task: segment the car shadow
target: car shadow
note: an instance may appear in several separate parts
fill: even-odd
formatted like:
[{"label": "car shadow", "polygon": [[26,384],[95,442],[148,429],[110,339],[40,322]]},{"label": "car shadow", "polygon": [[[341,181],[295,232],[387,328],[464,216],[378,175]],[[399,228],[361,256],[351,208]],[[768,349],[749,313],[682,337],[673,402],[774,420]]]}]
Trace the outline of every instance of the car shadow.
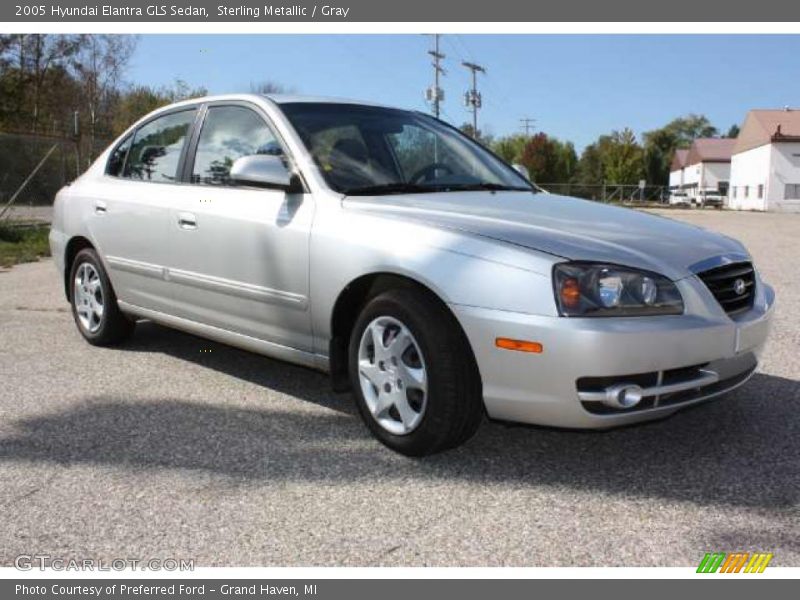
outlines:
[{"label": "car shadow", "polygon": [[148,325],[126,349],[130,351],[161,351],[330,409],[312,412],[251,406],[239,407],[196,402],[174,397],[137,401],[111,394],[86,399],[84,403],[58,412],[14,422],[14,434],[0,438],[0,461],[43,461],[61,464],[104,464],[122,468],[199,470],[246,480],[260,486],[288,480],[339,484],[376,480],[395,480],[403,485],[424,480],[460,480],[484,485],[553,486],[632,497],[652,497],[710,505],[736,505],[771,510],[796,510],[800,496],[800,420],[797,416],[800,382],[759,373],[745,386],[714,402],[707,403],[658,422],[603,432],[582,432],[486,423],[469,443],[452,451],[422,459],[410,459],[394,454],[373,441],[354,413],[350,396],[331,394],[325,375],[209,342],[214,352],[200,354],[192,336]]},{"label": "car shadow", "polygon": [[225,375],[301,399],[342,413],[356,415],[357,411],[350,395],[332,393],[329,377],[325,374],[312,369],[282,361],[270,359],[260,355],[159,325],[149,321],[141,321],[137,323],[135,336],[117,349],[129,352],[141,352],[149,354],[159,352],[221,373]]}]

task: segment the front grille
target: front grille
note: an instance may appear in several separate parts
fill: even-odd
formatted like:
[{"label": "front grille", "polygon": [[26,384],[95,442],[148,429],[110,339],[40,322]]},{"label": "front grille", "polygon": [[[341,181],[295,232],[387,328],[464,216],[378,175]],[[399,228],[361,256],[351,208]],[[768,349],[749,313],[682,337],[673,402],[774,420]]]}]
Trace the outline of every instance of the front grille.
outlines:
[{"label": "front grille", "polygon": [[[698,277],[702,280],[725,311],[729,314],[733,314],[747,310],[752,307],[755,295],[755,273],[751,263],[747,262],[739,262],[698,273]],[[743,283],[743,291],[737,289],[737,283],[740,279]]]},{"label": "front grille", "polygon": [[715,394],[736,386],[748,379],[754,371],[756,367],[754,366],[741,373],[719,381],[718,382],[701,388],[697,388],[660,396],[658,406],[667,406],[680,404],[701,398],[708,395]]}]

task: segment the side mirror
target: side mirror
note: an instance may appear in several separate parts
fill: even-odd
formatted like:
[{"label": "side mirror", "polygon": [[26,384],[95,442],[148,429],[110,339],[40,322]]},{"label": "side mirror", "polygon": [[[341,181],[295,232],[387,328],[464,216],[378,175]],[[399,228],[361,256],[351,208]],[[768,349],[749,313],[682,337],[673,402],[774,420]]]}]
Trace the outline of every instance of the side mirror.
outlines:
[{"label": "side mirror", "polygon": [[512,165],[515,170],[523,176],[526,180],[531,181],[529,172],[527,168],[523,165],[518,163],[515,163]]},{"label": "side mirror", "polygon": [[269,155],[251,155],[238,158],[233,163],[230,170],[230,178],[235,182],[240,184],[280,189],[290,192],[296,192],[301,189],[298,178],[287,169],[281,157]]}]

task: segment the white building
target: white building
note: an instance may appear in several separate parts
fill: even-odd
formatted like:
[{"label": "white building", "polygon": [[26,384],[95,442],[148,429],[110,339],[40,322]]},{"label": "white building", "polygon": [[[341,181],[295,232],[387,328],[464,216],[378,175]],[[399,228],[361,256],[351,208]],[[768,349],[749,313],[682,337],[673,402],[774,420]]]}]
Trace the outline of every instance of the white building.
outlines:
[{"label": "white building", "polygon": [[732,167],[729,198],[729,207],[747,210],[766,210],[800,212],[800,110],[787,108],[782,110],[753,110],[748,113],[737,140],[732,158]]},{"label": "white building", "polygon": [[673,191],[682,189],[684,184],[686,160],[688,153],[688,149],[677,149],[673,158],[670,169],[669,182],[669,188]]},{"label": "white building", "polygon": [[693,141],[686,157],[682,187],[687,193],[690,199],[696,198],[698,190],[709,191],[719,191],[723,195],[727,195],[731,170],[731,157],[736,140],[729,138],[701,138]]}]

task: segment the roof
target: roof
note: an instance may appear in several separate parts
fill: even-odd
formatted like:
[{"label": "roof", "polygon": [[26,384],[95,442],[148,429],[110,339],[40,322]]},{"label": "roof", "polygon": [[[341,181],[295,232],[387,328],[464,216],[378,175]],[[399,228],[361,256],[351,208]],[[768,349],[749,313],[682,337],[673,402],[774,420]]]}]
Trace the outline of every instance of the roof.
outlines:
[{"label": "roof", "polygon": [[384,105],[367,101],[333,97],[307,95],[287,94],[265,94],[263,95],[278,104],[299,103],[315,103],[350,104],[370,106],[386,106]]},{"label": "roof", "polygon": [[734,147],[736,143],[736,139],[732,138],[699,138],[694,140],[689,150],[686,160],[686,165],[691,165],[704,162],[730,162]]},{"label": "roof", "polygon": [[740,153],[770,143],[786,141],[800,142],[800,109],[758,109],[749,111],[742,126],[733,153]]},{"label": "roof", "polygon": [[678,171],[686,166],[686,160],[688,155],[689,149],[677,149],[674,154],[670,168],[671,171]]}]

